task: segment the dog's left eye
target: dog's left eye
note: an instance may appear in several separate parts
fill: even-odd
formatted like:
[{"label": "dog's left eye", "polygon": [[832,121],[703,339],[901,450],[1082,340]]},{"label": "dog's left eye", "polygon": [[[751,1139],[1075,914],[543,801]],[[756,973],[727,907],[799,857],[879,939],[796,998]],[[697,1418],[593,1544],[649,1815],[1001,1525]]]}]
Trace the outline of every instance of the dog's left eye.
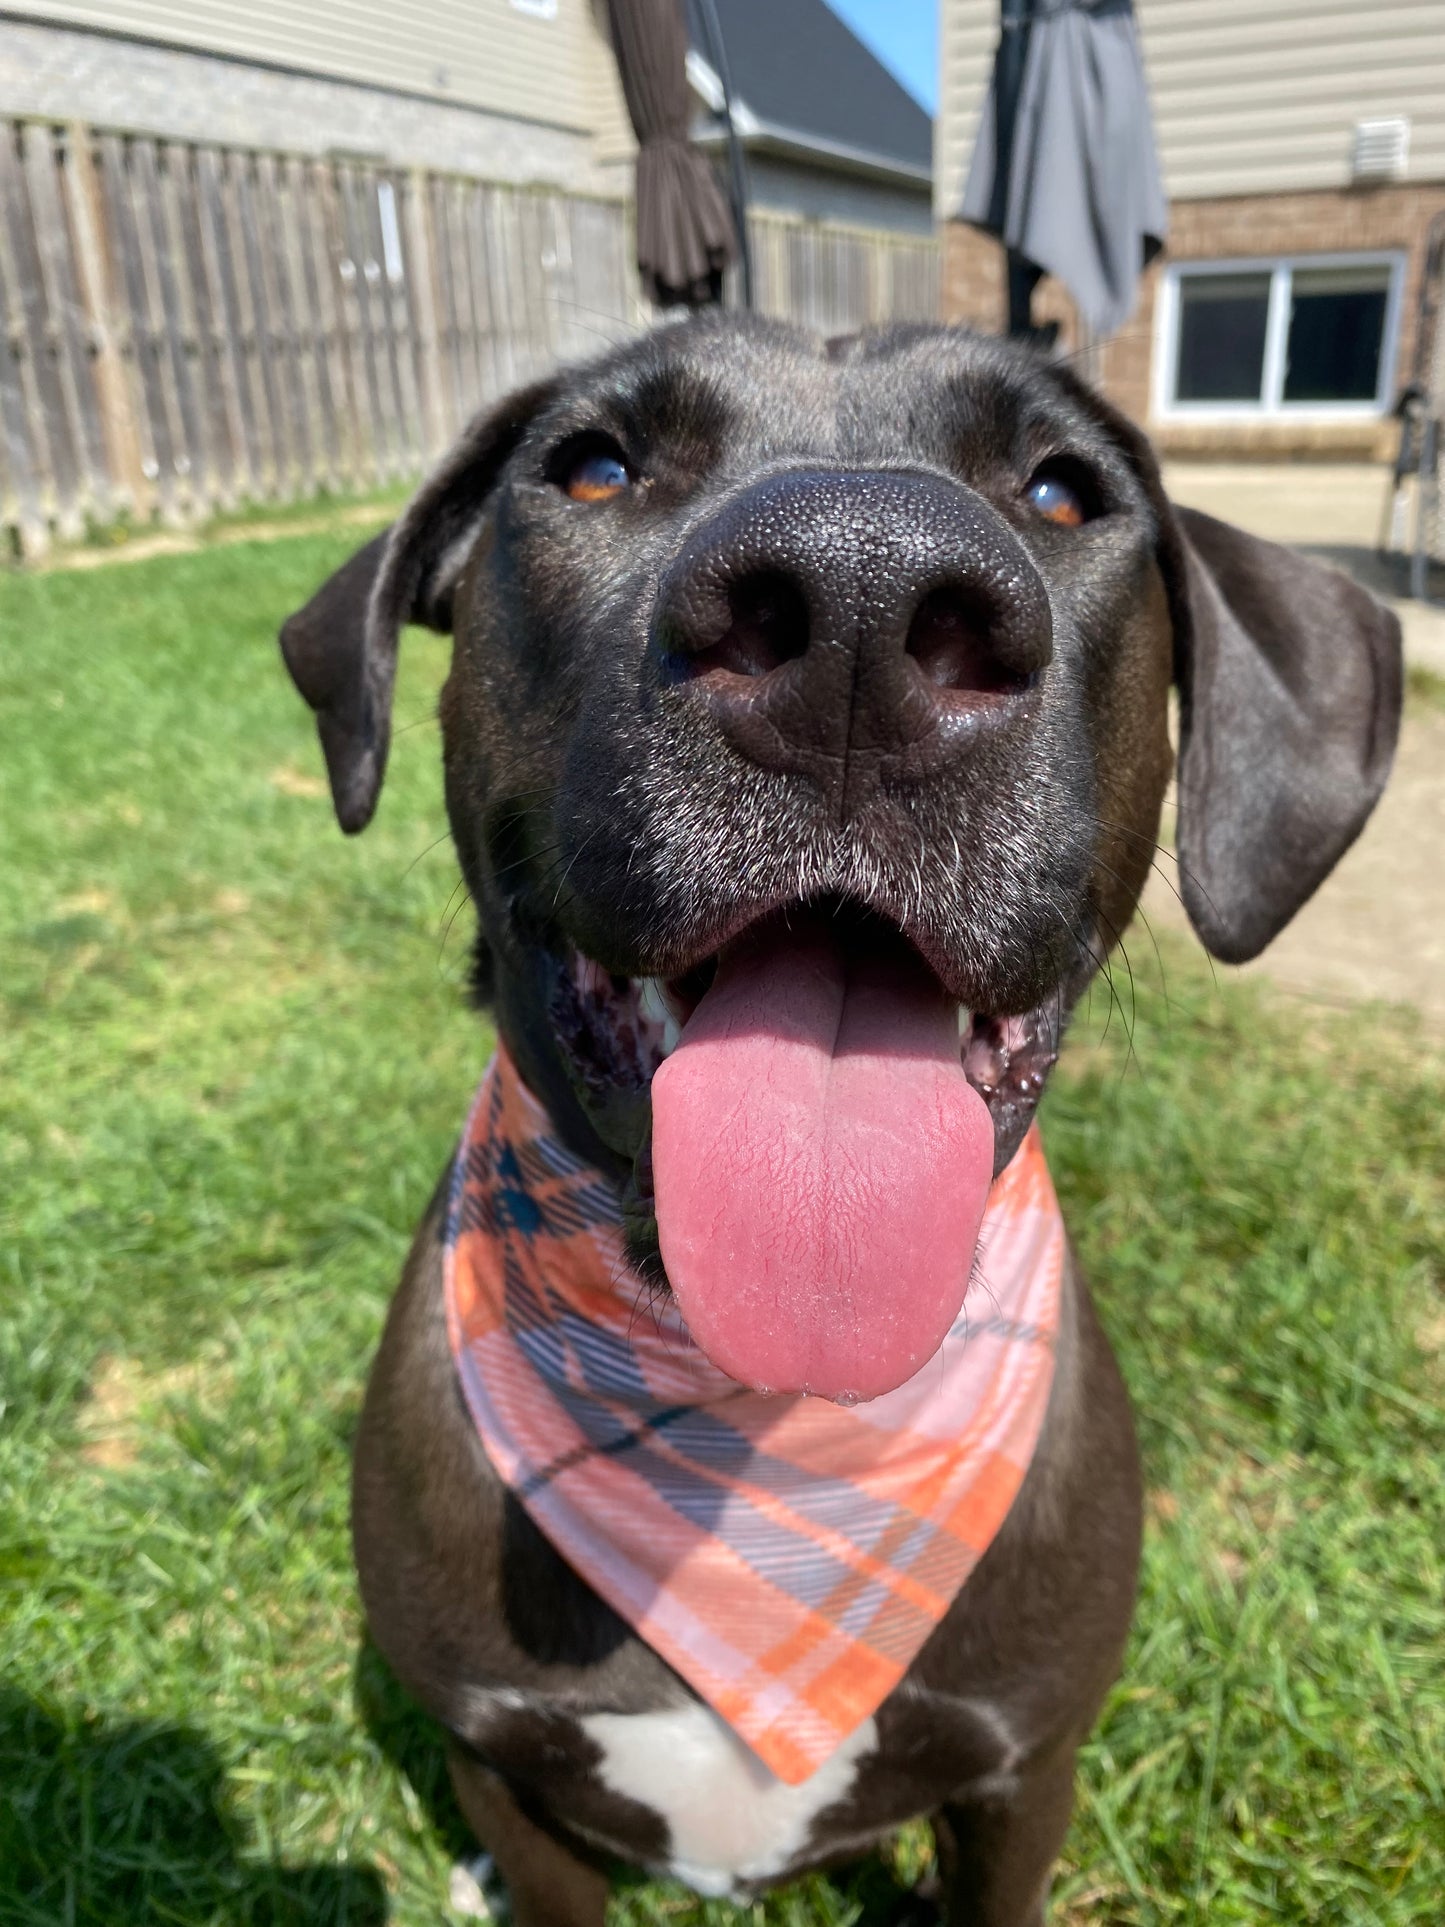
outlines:
[{"label": "dog's left eye", "polygon": [[1024,492],[1024,499],[1041,518],[1060,526],[1072,528],[1080,526],[1091,517],[1083,489],[1053,471],[1041,470],[1031,479]]},{"label": "dog's left eye", "polygon": [[624,458],[614,445],[596,440],[589,441],[564,451],[554,468],[553,479],[571,499],[579,502],[594,503],[612,499],[632,486],[633,477]]}]

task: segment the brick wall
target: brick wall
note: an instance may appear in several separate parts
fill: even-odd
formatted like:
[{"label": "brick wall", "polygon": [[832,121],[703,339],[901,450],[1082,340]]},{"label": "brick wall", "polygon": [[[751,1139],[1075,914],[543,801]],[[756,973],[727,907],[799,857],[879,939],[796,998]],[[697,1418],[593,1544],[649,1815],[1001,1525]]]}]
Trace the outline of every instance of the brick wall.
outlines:
[{"label": "brick wall", "polygon": [[[1445,183],[1413,184],[1174,202],[1167,260],[1174,261],[1401,249],[1408,256],[1395,378],[1403,382],[1412,362],[1427,229],[1434,215],[1445,210]],[[1159,447],[1173,455],[1205,457],[1272,456],[1389,459],[1398,437],[1393,422],[1322,422],[1190,423],[1149,421],[1155,297],[1160,272],[1158,265],[1144,277],[1135,314],[1119,335],[1083,355],[1085,366],[1128,414],[1149,425]],[[960,222],[949,222],[943,232],[943,313],[994,331],[1003,325],[1005,306],[1002,249],[991,239]],[[1078,353],[1081,345],[1073,303],[1058,283],[1046,278],[1034,299],[1035,318],[1061,320],[1064,347]]]}]

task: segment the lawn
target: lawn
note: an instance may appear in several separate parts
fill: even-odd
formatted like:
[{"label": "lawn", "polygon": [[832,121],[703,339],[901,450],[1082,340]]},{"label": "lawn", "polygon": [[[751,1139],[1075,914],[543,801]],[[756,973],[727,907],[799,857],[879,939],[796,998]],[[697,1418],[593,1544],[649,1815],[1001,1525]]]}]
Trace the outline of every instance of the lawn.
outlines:
[{"label": "lawn", "polygon": [[[487,1029],[462,1003],[469,921],[444,833],[433,709],[444,645],[413,636],[405,656],[390,785],[368,836],[345,842],[330,817],[311,728],[273,649],[276,624],[362,537],[353,529],[0,583],[0,997],[0,1923],[156,1924],[441,1921],[458,1835],[426,1729],[362,1644],[345,1523],[348,1447],[386,1299],[487,1051]],[[1214,977],[1193,952],[1134,933],[1116,1008],[1099,995],[1047,1099],[1046,1134],[1065,1208],[1134,1393],[1151,1492],[1143,1591],[1126,1673],[1087,1752],[1054,1920],[1081,1923],[1440,1923],[1445,1879],[1445,1188],[1445,1064],[1407,1012],[1332,1013]],[[814,1882],[740,1918],[799,1927],[866,1920],[868,1889]],[[630,1887],[614,1905],[616,1927],[717,1927],[740,1916],[659,1887]]]}]

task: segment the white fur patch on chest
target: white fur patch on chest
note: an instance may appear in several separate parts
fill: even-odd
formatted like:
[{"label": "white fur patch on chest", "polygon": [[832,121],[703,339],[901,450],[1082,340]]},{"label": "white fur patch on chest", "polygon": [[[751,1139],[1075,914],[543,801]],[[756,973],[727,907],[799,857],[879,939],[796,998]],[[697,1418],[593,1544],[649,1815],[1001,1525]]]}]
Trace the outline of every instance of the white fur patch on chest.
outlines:
[{"label": "white fur patch on chest", "polygon": [[726,1897],[739,1882],[772,1879],[784,1872],[808,1844],[815,1819],[850,1791],[859,1761],[876,1747],[875,1720],[867,1719],[810,1778],[794,1787],[777,1778],[712,1710],[698,1701],[662,1711],[631,1715],[606,1713],[583,1716],[581,1726],[604,1752],[597,1774],[608,1788],[662,1815],[671,1834],[667,1872],[703,1896]]}]

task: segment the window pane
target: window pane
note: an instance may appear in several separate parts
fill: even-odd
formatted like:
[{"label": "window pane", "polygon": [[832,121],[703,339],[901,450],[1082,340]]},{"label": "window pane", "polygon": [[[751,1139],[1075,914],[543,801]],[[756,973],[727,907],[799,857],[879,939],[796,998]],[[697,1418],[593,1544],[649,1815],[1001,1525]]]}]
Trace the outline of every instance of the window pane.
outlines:
[{"label": "window pane", "polygon": [[1371,402],[1378,391],[1388,285],[1388,269],[1382,265],[1359,268],[1296,270],[1292,277],[1292,297],[1284,391],[1285,402]]},{"label": "window pane", "polygon": [[1175,398],[1178,402],[1260,402],[1271,277],[1266,273],[1180,276],[1179,288],[1180,316]]}]

